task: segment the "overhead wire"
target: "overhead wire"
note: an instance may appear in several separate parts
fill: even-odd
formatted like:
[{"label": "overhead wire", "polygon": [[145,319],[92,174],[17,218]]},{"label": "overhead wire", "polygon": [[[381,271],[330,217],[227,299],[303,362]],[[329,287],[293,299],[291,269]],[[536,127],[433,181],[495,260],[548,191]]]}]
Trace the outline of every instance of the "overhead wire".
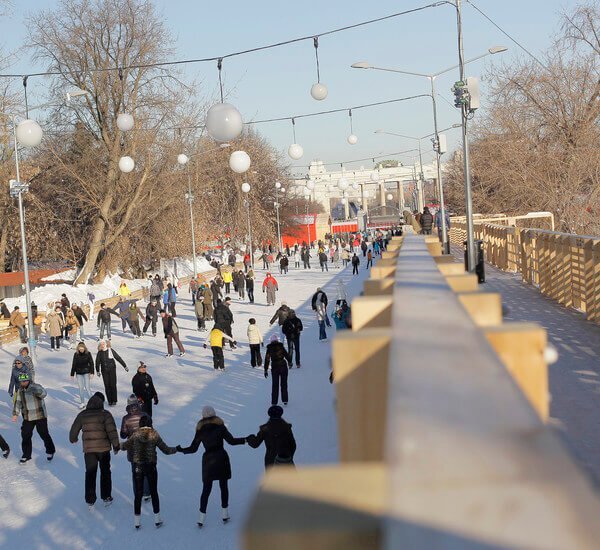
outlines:
[{"label": "overhead wire", "polygon": [[[217,56],[202,58],[198,58],[149,63],[133,64],[120,66],[88,69],[88,72],[108,72],[122,70],[153,68],[191,64],[215,61],[221,61],[225,59],[274,48],[309,40],[313,40],[314,45],[318,43],[318,38],[338,33],[383,21],[451,3],[447,0],[442,0],[425,5],[380,17],[333,29],[319,33],[315,33],[291,39]],[[0,74],[0,78],[7,78],[49,76],[57,76],[63,73],[60,71],[49,71],[24,74]]]}]

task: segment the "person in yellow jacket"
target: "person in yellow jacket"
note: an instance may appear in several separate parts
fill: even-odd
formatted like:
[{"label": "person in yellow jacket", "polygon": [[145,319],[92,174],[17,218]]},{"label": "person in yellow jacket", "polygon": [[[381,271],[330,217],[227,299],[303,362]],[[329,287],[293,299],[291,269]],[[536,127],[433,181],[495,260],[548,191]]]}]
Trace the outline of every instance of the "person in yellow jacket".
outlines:
[{"label": "person in yellow jacket", "polygon": [[203,346],[205,349],[209,343],[210,345],[213,356],[213,364],[216,371],[225,369],[224,363],[223,346],[224,340],[229,340],[232,345],[232,349],[235,349],[237,342],[218,328],[213,327],[208,336]]},{"label": "person in yellow jacket", "polygon": [[230,293],[230,286],[233,280],[233,275],[231,271],[227,270],[222,270],[222,275],[223,281],[225,285],[225,293],[228,294]]},{"label": "person in yellow jacket", "polygon": [[120,296],[124,297],[128,297],[132,294],[126,283],[123,281],[121,283],[117,293]]}]

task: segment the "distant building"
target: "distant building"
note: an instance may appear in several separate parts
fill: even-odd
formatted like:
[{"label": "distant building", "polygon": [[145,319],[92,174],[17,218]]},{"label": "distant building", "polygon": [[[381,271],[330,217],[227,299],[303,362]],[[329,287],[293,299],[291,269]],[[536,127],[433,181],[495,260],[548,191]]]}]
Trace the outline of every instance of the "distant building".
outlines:
[{"label": "distant building", "polygon": [[[417,194],[420,167],[418,163],[414,165],[369,169],[362,167],[355,169],[345,169],[329,171],[322,161],[316,160],[311,162],[308,174],[294,177],[289,188],[290,194],[304,197],[306,184],[310,179],[314,184],[314,189],[310,192],[311,200],[321,203],[327,215],[332,221],[354,219],[360,211],[368,216],[377,215],[379,210],[386,215],[394,211],[402,212],[406,208],[414,210],[420,206]],[[436,198],[436,169],[434,164],[423,164],[424,181],[423,185],[425,202]],[[339,190],[338,183],[344,177],[349,185],[345,191]]]}]

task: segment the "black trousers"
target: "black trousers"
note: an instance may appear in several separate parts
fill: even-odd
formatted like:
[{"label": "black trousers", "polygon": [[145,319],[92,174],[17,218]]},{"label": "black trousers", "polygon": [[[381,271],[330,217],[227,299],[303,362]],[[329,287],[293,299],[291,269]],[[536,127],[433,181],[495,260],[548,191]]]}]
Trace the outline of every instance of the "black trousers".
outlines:
[{"label": "black trousers", "polygon": [[30,421],[24,419],[21,427],[22,447],[22,457],[30,459],[32,455],[32,436],[34,428],[36,429],[38,434],[44,443],[46,452],[48,454],[55,454],[55,446],[48,430],[47,418]]},{"label": "black trousers", "polygon": [[133,320],[131,318],[129,321],[129,325],[132,332],[135,336],[141,336],[142,333],[140,327],[139,321],[137,318]]},{"label": "black trousers", "polygon": [[112,489],[112,482],[110,464],[110,450],[105,452],[89,453],[84,453],[84,458],[86,470],[85,475],[85,501],[89,504],[94,504],[96,500],[96,482],[98,466],[100,466],[100,491],[101,499],[104,500],[111,497]]},{"label": "black trousers", "polygon": [[372,259],[367,261],[366,269],[369,269],[369,267],[372,267],[373,263]]},{"label": "black trousers", "polygon": [[295,352],[295,363],[297,367],[301,364],[300,359],[300,335],[287,336],[288,351],[289,357],[292,359]]},{"label": "black trousers", "polygon": [[172,317],[176,317],[176,303],[174,302],[169,302],[169,313],[170,313]]},{"label": "black trousers", "polygon": [[61,338],[60,336],[56,337],[52,336],[50,337],[51,349],[60,349],[60,342]]},{"label": "black trousers", "polygon": [[[203,482],[203,489],[201,494],[200,503],[200,513],[206,513],[208,501],[211,491],[212,491],[213,481]],[[219,485],[221,493],[221,504],[222,508],[228,508],[229,493],[228,488],[228,480],[219,480]]]},{"label": "black trousers", "polygon": [[282,367],[275,367],[271,369],[272,385],[272,405],[278,405],[279,389],[281,385],[281,392],[282,402],[287,403],[288,401],[288,387],[287,383],[288,377],[288,369],[287,365]]},{"label": "black trousers", "polygon": [[254,303],[254,289],[252,288],[253,289],[248,288],[247,291],[248,298],[250,302],[250,303]]},{"label": "black trousers", "polygon": [[141,508],[142,498],[145,493],[144,488],[146,481],[149,488],[149,492],[152,499],[153,512],[156,514],[160,512],[160,504],[157,486],[158,480],[158,476],[156,464],[146,463],[142,464],[132,464],[134,480],[134,515],[141,515]]},{"label": "black trousers", "polygon": [[143,331],[144,335],[146,333],[149,326],[151,325],[152,333],[154,335],[156,335],[157,331],[157,319],[153,317],[152,318],[146,317],[145,323],[144,324]]},{"label": "black trousers", "polygon": [[211,348],[213,355],[213,364],[215,370],[225,369],[224,362],[223,347],[213,346]]},{"label": "black trousers", "polygon": [[8,451],[10,447],[9,446],[5,439],[0,435],[0,450],[2,450],[4,452]]},{"label": "black trousers", "polygon": [[102,377],[104,385],[106,398],[109,404],[117,403],[117,383],[116,368],[110,367],[108,368],[102,369]]},{"label": "black trousers", "polygon": [[231,283],[229,282],[225,282],[225,293],[228,294],[230,293],[230,289]]},{"label": "black trousers", "polygon": [[204,317],[197,317],[197,321],[198,329],[202,329],[201,330],[205,329],[205,321]]},{"label": "black trousers", "polygon": [[[148,479],[147,477],[144,478],[143,489],[143,497],[150,496],[150,491]],[[131,463],[132,471],[132,485],[135,496],[136,484],[136,470],[135,472],[136,465],[135,463]]]},{"label": "black trousers", "polygon": [[325,262],[321,262],[320,264],[322,271],[328,271],[328,266],[326,260]]},{"label": "black trousers", "polygon": [[353,274],[357,274],[360,272],[358,271],[359,267],[358,264],[353,264]]},{"label": "black trousers", "polygon": [[144,401],[141,405],[141,410],[146,413],[151,417],[152,417],[152,408],[153,400],[151,399],[144,399]]},{"label": "black trousers", "polygon": [[261,345],[259,344],[250,344],[251,360],[251,366],[254,367],[258,366],[262,366],[262,358],[260,349]]}]

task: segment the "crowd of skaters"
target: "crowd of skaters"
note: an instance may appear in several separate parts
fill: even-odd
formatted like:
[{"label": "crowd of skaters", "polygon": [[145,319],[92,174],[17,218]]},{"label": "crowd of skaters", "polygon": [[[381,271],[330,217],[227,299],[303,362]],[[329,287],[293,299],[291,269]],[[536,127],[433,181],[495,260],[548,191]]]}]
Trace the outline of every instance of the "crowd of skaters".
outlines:
[{"label": "crowd of skaters", "polygon": [[[77,339],[71,365],[71,376],[78,383],[80,412],[75,418],[68,438],[75,444],[82,433],[85,470],[85,500],[90,508],[96,504],[96,471],[100,468],[100,496],[106,507],[112,503],[112,484],[110,470],[110,453],[125,449],[132,469],[135,528],[141,527],[141,504],[143,499],[152,501],[155,526],[162,526],[157,485],[156,448],[167,454],[193,454],[203,445],[202,474],[203,483],[198,524],[203,526],[213,482],[218,480],[221,493],[222,521],[228,521],[228,481],[231,477],[231,464],[223,444],[258,446],[265,442],[265,467],[281,464],[292,464],[296,447],[291,425],[283,419],[283,408],[289,401],[287,370],[301,367],[300,337],[303,330],[303,322],[285,302],[281,302],[269,324],[277,323],[280,332],[272,334],[266,347],[264,361],[260,350],[266,344],[254,317],[248,322],[249,363],[252,368],[264,367],[265,379],[271,374],[271,405],[268,410],[268,421],[259,428],[258,433],[238,438],[232,436],[211,405],[204,407],[191,444],[187,447],[166,445],[152,425],[153,407],[159,404],[158,394],[146,363],[140,362],[131,381],[132,390],[119,433],[112,413],[103,406],[117,406],[117,363],[128,373],[129,368],[121,355],[112,347],[111,315],[121,319],[123,333],[130,331],[135,338],[140,338],[150,329],[153,336],[157,335],[157,324],[160,317],[167,342],[167,357],[172,356],[172,341],[176,343],[182,356],[185,352],[179,336],[176,307],[179,290],[178,282],[156,276],[149,281],[150,298],[143,313],[124,281],[118,290],[119,302],[112,308],[101,302],[97,316],[98,340],[95,360],[85,341],[84,322],[88,320],[82,304],[71,304],[65,293],[49,310],[44,327],[50,338],[50,351],[60,350],[62,340],[70,350]],[[225,368],[223,348],[226,342],[234,349],[237,343],[232,336],[233,314],[231,310],[231,297],[222,295],[232,289],[225,287],[228,280],[239,299],[254,303],[254,270],[245,256],[243,261],[244,269],[237,270],[230,254],[227,265],[216,263],[217,273],[209,282],[200,277],[191,279],[189,288],[200,331],[206,331],[206,321],[215,321],[203,347],[211,347],[214,370],[222,373]],[[27,347],[22,347],[12,366],[9,384],[9,394],[13,401],[13,423],[22,415],[20,464],[25,464],[32,459],[32,436],[35,429],[43,442],[48,462],[52,461],[56,451],[48,426],[48,418],[45,405],[46,389],[35,381],[35,369]],[[278,253],[281,274],[287,274],[287,263],[280,258],[290,258],[300,249],[306,260],[304,268],[309,269],[310,250],[316,250],[321,263],[324,254],[335,265],[345,251],[356,256],[368,239],[360,239],[347,246],[343,241],[297,246]],[[327,341],[326,327],[331,327],[327,294],[318,287],[310,302],[319,324],[319,341]],[[351,315],[343,283],[338,281],[335,310],[331,315],[338,330],[351,328]],[[268,271],[261,285],[268,305],[275,305],[278,282]],[[95,375],[103,379],[104,391],[92,393],[90,380]],[[0,435],[0,449],[4,458],[9,458],[10,446]],[[374,239],[363,256],[378,244],[379,251],[385,248],[385,240]],[[271,255],[269,251],[265,262],[270,269]]]}]

